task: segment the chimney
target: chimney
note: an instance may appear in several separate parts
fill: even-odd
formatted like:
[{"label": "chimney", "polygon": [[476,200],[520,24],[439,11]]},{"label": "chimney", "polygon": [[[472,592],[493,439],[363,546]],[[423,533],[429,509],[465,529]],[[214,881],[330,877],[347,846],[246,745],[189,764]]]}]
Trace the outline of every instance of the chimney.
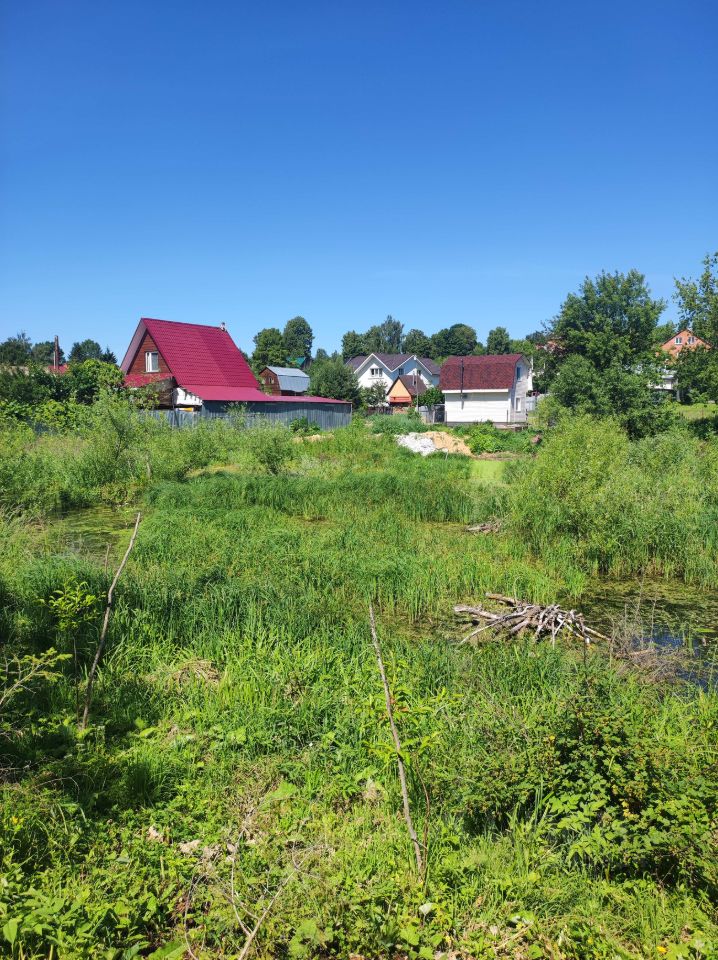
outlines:
[{"label": "chimney", "polygon": [[224,332],[228,331],[227,330],[226,324],[223,320],[220,325],[220,329]]}]

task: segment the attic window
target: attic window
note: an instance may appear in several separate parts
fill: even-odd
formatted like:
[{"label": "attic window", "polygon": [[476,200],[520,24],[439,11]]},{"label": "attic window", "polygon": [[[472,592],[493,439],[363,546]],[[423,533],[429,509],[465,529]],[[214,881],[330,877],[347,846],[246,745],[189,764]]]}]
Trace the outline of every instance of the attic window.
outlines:
[{"label": "attic window", "polygon": [[516,376],[517,380],[520,380],[522,375],[522,369],[521,365],[518,365],[516,369]]},{"label": "attic window", "polygon": [[687,342],[690,345],[695,343],[695,337],[693,336],[689,336]]},{"label": "attic window", "polygon": [[150,373],[159,372],[159,353],[155,351],[147,351],[145,354],[145,369],[146,373]]},{"label": "attic window", "polygon": [[676,338],[675,336],[675,344],[678,345],[682,344],[682,338],[681,336],[677,336]]},{"label": "attic window", "polygon": [[371,367],[370,370],[370,375],[374,377],[380,376],[381,372],[381,368],[377,367]]},{"label": "attic window", "polygon": [[398,370],[398,375],[400,376],[404,375],[404,367],[399,367]]}]

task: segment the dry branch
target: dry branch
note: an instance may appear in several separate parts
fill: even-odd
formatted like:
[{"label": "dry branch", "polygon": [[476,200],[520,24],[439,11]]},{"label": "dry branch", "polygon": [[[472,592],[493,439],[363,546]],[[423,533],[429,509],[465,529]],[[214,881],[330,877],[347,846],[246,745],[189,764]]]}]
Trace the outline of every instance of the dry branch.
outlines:
[{"label": "dry branch", "polygon": [[410,809],[405,769],[402,757],[402,746],[394,718],[391,695],[377,633],[373,606],[370,602],[369,607],[370,624],[372,641],[384,690],[386,707],[397,758],[398,770],[402,796],[404,816],[410,839],[414,848],[417,870],[421,877],[424,870],[421,845],[414,827]]},{"label": "dry branch", "polygon": [[487,593],[486,598],[510,608],[508,611],[498,612],[487,610],[482,606],[456,605],[453,611],[458,615],[464,615],[480,625],[462,639],[462,643],[468,642],[484,631],[503,632],[513,637],[526,630],[532,630],[536,641],[545,635],[549,635],[554,645],[560,633],[565,632],[581,639],[587,644],[594,640],[601,640],[610,643],[610,638],[586,625],[582,614],[574,610],[563,610],[557,605],[544,606],[526,602],[499,594]]},{"label": "dry branch", "polygon": [[474,533],[486,534],[499,532],[502,525],[501,519],[496,519],[494,520],[485,522],[478,524],[465,526],[465,532]]},{"label": "dry branch", "polygon": [[108,592],[104,618],[97,650],[89,672],[81,729],[85,729],[87,724],[91,702],[93,686],[96,673],[105,645],[114,595],[114,591],[120,576],[126,564],[135,542],[142,513],[138,512],[132,534],[126,551],[116,572]]}]

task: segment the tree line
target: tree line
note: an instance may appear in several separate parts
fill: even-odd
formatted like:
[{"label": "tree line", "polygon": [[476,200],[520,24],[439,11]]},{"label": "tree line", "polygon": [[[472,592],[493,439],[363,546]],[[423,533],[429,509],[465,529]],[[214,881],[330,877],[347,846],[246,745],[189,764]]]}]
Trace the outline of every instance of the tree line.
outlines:
[{"label": "tree line", "polygon": [[[309,367],[312,393],[369,405],[382,401],[362,394],[355,374],[344,362],[351,357],[373,353],[409,353],[441,362],[446,356],[521,353],[533,358],[535,385],[540,392],[549,392],[555,405],[576,411],[617,417],[633,435],[639,436],[662,428],[671,413],[655,389],[666,366],[672,366],[683,401],[718,401],[718,252],[705,256],[698,278],[676,278],[674,295],[679,317],[678,325],[662,320],[667,303],[652,296],[644,275],[637,271],[602,273],[594,278],[586,278],[577,291],[568,294],[557,314],[541,330],[515,340],[503,326],[490,329],[485,344],[478,340],[476,329],[460,322],[429,335],[414,327],[404,334],[403,324],[390,315],[364,332],[347,331],[342,338],[341,350],[330,354],[320,347],[313,357],[314,333],[305,317],[293,317],[283,327],[262,328],[254,337],[254,351],[247,358],[256,374],[269,365]],[[53,341],[32,342],[23,332],[0,343],[0,367],[5,368],[3,383],[8,379],[8,368],[45,367],[53,363]],[[115,354],[92,339],[74,343],[68,357],[72,369],[88,361],[116,365]],[[686,350],[673,360],[659,350],[660,346],[685,327],[710,346]],[[102,379],[110,375],[88,367],[89,386],[76,385],[82,396],[94,396]],[[42,377],[44,394],[66,393],[66,387],[50,388]],[[28,387],[20,392],[29,400],[34,391]],[[7,397],[7,390],[0,383],[0,399]]]}]

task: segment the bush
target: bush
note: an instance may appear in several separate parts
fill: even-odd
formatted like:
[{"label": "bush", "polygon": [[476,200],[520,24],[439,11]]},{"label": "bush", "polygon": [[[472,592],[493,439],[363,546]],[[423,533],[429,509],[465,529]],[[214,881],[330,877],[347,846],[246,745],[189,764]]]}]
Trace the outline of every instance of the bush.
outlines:
[{"label": "bush", "polygon": [[247,430],[244,438],[246,447],[250,455],[255,462],[269,473],[273,475],[279,474],[284,465],[290,460],[293,454],[292,435],[289,429],[282,425],[265,421],[261,421]]},{"label": "bush", "polygon": [[502,452],[528,452],[532,449],[531,434],[525,430],[518,432],[498,429],[492,422],[488,421],[473,428],[469,435],[468,444],[472,452],[476,454]]},{"label": "bush", "polygon": [[405,414],[385,415],[377,414],[366,419],[371,431],[375,433],[394,435],[400,435],[413,432],[424,432],[433,428],[424,424],[418,413],[412,409]]}]

